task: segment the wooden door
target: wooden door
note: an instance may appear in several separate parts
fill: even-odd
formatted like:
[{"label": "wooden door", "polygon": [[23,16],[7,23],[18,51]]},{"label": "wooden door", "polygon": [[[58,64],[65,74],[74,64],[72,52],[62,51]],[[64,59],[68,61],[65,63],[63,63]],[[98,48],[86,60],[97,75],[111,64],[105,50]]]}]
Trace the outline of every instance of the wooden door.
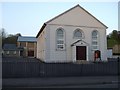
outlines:
[{"label": "wooden door", "polygon": [[86,60],[86,46],[76,46],[76,60]]},{"label": "wooden door", "polygon": [[33,57],[34,55],[34,51],[30,50],[32,51],[28,51],[28,56]]}]

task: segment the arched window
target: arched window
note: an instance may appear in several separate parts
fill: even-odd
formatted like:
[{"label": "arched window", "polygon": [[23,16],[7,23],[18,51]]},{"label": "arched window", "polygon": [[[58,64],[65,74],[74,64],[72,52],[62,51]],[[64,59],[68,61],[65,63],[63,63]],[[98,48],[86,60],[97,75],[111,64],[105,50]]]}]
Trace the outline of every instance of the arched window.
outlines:
[{"label": "arched window", "polygon": [[74,32],[73,38],[78,39],[84,38],[83,37],[83,33],[80,29],[76,29]]},{"label": "arched window", "polygon": [[98,30],[97,32],[96,30],[92,32],[92,39],[97,39],[98,37]]},{"label": "arched window", "polygon": [[98,44],[98,37],[99,35],[97,30],[94,30],[92,33],[92,50],[98,50],[99,45]]},{"label": "arched window", "polygon": [[64,34],[64,29],[63,28],[59,28],[58,30],[57,28],[56,35],[57,36],[56,39],[57,39],[56,42],[57,45],[56,46],[58,50],[62,50],[65,49],[64,40],[65,35]]}]

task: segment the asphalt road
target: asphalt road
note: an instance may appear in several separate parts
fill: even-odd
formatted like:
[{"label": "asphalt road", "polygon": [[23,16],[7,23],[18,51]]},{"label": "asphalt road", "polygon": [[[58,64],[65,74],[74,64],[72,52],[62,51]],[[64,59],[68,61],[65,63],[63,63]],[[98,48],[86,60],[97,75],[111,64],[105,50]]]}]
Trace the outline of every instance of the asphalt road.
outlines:
[{"label": "asphalt road", "polygon": [[59,86],[51,86],[37,87],[5,87],[8,89],[27,89],[31,88],[32,89],[45,88],[114,88],[112,89],[116,88],[117,89],[118,88],[118,84],[95,84],[93,85],[73,85]]},{"label": "asphalt road", "polygon": [[118,88],[118,76],[95,76],[93,77],[64,77],[48,78],[21,78],[17,79],[19,78],[14,78],[4,79],[2,80],[2,84],[3,88]]}]

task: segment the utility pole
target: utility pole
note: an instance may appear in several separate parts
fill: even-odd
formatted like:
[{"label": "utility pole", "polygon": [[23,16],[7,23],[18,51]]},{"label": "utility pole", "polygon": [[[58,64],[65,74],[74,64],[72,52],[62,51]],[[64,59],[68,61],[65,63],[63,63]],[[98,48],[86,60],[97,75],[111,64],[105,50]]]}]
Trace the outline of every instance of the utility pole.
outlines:
[{"label": "utility pole", "polygon": [[[118,65],[117,64],[118,68],[118,85],[119,85],[120,73],[120,68],[119,70],[120,66],[120,59],[119,54],[120,56],[120,50],[119,52],[120,48],[119,49],[120,45],[120,41],[118,41],[118,59],[117,57],[118,63],[117,61]],[[118,31],[118,40],[120,40],[120,31]]]}]

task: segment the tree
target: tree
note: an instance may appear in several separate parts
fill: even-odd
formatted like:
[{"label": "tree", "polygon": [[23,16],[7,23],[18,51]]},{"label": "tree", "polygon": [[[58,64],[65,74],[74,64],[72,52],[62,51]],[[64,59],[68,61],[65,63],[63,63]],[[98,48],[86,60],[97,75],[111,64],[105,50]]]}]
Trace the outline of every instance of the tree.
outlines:
[{"label": "tree", "polygon": [[23,36],[19,33],[17,33],[16,36],[18,37],[19,36]]},{"label": "tree", "polygon": [[120,44],[120,36],[119,31],[115,30],[113,30],[112,33],[111,32],[108,36],[107,34],[107,41],[108,45],[107,43],[108,47],[114,47],[112,46]]},{"label": "tree", "polygon": [[9,34],[8,37],[5,38],[4,43],[5,44],[17,44],[17,40],[19,36],[22,36],[20,35],[22,34],[18,33],[14,35],[13,34]]},{"label": "tree", "polygon": [[1,28],[0,33],[0,42],[2,47],[4,43],[5,38],[6,40],[7,34],[4,28]]},{"label": "tree", "polygon": [[118,38],[118,31],[117,30],[113,30],[111,34],[111,38],[115,39],[116,41]]},{"label": "tree", "polygon": [[6,38],[7,36],[7,34],[4,28],[3,27],[0,31],[0,35],[2,38]]}]

